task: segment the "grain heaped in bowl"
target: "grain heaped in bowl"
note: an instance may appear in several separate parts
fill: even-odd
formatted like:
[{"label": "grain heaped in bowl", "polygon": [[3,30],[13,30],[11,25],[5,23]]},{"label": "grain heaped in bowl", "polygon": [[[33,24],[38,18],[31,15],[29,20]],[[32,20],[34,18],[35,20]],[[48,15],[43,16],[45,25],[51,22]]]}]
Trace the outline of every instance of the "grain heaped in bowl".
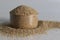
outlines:
[{"label": "grain heaped in bowl", "polygon": [[19,6],[14,9],[10,11],[10,13],[11,25],[16,28],[36,28],[38,24],[38,19],[37,15],[38,17],[38,12],[34,9],[30,7],[24,5],[20,5],[22,6]]}]

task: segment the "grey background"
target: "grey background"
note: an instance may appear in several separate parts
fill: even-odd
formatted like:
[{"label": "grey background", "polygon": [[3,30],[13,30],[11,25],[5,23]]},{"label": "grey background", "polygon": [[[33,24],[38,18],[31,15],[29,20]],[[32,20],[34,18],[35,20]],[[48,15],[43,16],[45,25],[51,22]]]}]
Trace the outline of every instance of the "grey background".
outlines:
[{"label": "grey background", "polygon": [[60,21],[60,0],[0,0],[0,21],[2,19],[9,20],[10,15],[9,17],[9,11],[13,9],[18,6],[24,4],[22,5],[26,5],[30,6],[38,11],[39,15],[40,16],[38,16],[40,20],[49,20],[56,21]]},{"label": "grey background", "polygon": [[[39,20],[43,20],[54,21],[59,21],[60,23],[60,0],[0,0],[0,23],[7,22],[9,22],[10,18],[9,11],[20,5],[22,5],[22,4],[30,6],[38,11],[39,15],[39,17],[38,15]],[[30,40],[38,40],[36,39],[41,40],[60,40],[60,29],[54,29],[53,31],[49,31],[47,34],[39,35],[36,36],[36,35],[30,37],[24,38],[27,40],[27,39]],[[0,34],[0,38],[2,38],[0,40],[7,40],[12,39],[12,38],[7,37],[9,38],[5,37],[7,36],[1,36]],[[21,40],[24,40],[22,37]],[[17,40],[15,39],[13,38],[14,39],[12,40]]]}]

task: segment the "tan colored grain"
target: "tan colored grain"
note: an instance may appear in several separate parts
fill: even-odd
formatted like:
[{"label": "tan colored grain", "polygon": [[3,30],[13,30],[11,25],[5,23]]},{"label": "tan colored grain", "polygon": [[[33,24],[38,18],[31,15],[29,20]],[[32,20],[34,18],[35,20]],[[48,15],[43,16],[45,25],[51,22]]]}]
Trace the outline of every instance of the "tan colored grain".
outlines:
[{"label": "tan colored grain", "polygon": [[38,28],[30,29],[19,29],[11,28],[11,26],[7,26],[6,24],[6,26],[2,24],[1,26],[0,24],[0,34],[10,36],[16,36],[23,37],[36,34],[40,34],[45,33],[46,30],[54,28],[60,28],[60,22],[47,21],[39,21],[38,25],[39,24],[37,27]]},{"label": "tan colored grain", "polygon": [[24,5],[21,5],[17,7],[10,11],[11,14],[18,15],[29,15],[33,14],[37,15],[38,13],[36,10],[28,6]]},{"label": "tan colored grain", "polygon": [[38,17],[37,13],[38,14],[36,10],[30,7],[23,5],[17,7],[16,8],[11,11],[10,10],[10,15],[11,23],[12,27],[17,28],[36,28],[38,24],[38,19],[37,15]]}]

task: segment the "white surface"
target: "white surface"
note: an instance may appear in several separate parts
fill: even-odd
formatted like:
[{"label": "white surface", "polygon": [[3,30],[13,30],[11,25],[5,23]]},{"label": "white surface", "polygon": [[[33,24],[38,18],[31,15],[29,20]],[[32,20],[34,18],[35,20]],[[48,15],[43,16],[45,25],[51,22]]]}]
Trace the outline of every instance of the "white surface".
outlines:
[{"label": "white surface", "polygon": [[[18,6],[22,4],[23,4],[33,7],[31,8],[35,8],[39,13],[39,19],[42,20],[49,20],[56,21],[60,21],[60,0],[0,0],[0,23],[7,22],[8,22],[10,18],[9,17],[9,11]],[[30,40],[34,40],[32,39],[37,40],[37,39],[40,40],[60,40],[60,29],[53,29],[55,30],[48,31],[48,34],[38,35],[36,36],[35,34],[33,38],[33,36],[25,38],[26,39],[20,38],[22,39],[18,38],[18,40],[20,39],[21,40],[26,40],[24,39]],[[6,36],[0,36],[0,40],[12,40],[12,39],[8,37],[7,39]],[[16,38],[14,39],[13,37],[13,40],[16,40]]]}]

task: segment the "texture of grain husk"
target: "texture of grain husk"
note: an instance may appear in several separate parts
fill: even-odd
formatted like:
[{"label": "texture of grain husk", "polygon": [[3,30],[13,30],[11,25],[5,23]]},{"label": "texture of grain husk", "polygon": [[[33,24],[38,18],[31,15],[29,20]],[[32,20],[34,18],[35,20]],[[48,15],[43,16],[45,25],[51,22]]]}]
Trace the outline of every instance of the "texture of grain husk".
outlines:
[{"label": "texture of grain husk", "polygon": [[15,8],[11,11],[10,10],[10,15],[11,23],[12,27],[19,28],[36,28],[38,24],[38,19],[37,15],[38,17],[37,13],[38,14],[36,10],[30,7],[24,5],[20,5],[22,6],[19,6]]},{"label": "texture of grain husk", "polygon": [[36,10],[28,6],[24,5],[21,5],[17,7],[10,11],[10,14],[17,15],[30,15],[32,14],[35,15],[33,14],[37,15],[38,13]]},{"label": "texture of grain husk", "polygon": [[31,29],[17,29],[13,28],[7,24],[8,25],[2,24],[0,26],[0,34],[10,36],[15,36],[24,37],[36,34],[40,34],[45,33],[46,30],[53,28],[60,28],[60,22],[47,21],[39,21],[38,24],[37,28]]}]

